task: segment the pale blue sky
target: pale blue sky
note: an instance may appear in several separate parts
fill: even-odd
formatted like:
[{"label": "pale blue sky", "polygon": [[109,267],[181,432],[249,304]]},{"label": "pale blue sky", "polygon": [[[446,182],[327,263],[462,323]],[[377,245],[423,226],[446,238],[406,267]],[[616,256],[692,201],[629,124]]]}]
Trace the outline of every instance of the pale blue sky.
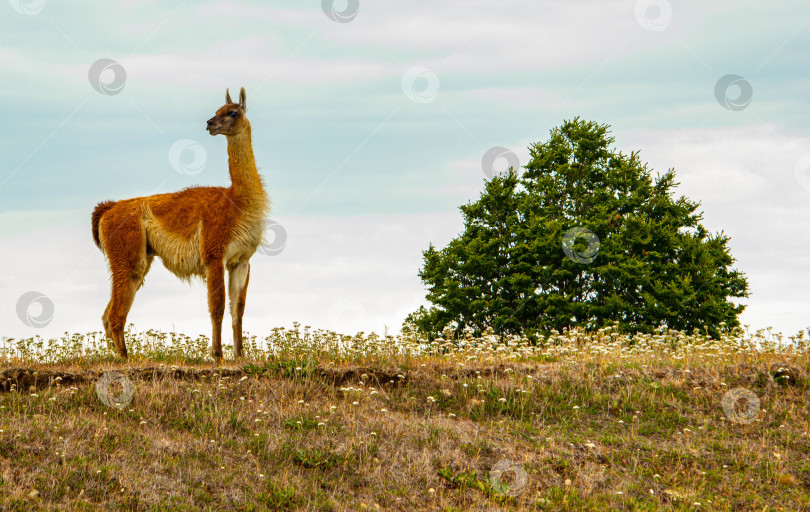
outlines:
[{"label": "pale blue sky", "polygon": [[[810,200],[810,101],[807,94],[810,36],[810,4],[802,1],[765,2],[564,1],[360,1],[358,15],[346,24],[330,20],[319,2],[65,2],[12,0],[0,6],[0,101],[5,127],[0,143],[0,289],[0,335],[15,336],[97,330],[108,287],[104,261],[90,239],[89,214],[97,201],[172,191],[195,184],[227,184],[225,139],[205,134],[205,121],[223,102],[225,88],[246,87],[256,157],[274,203],[273,216],[286,228],[288,243],[280,255],[255,260],[245,324],[254,333],[298,320],[318,327],[381,331],[385,323],[394,331],[425,294],[416,274],[427,242],[443,245],[462,228],[456,206],[478,196],[484,179],[480,158],[492,146],[510,147],[525,165],[528,143],[546,138],[549,129],[576,115],[612,125],[619,148],[639,151],[654,169],[676,168],[683,194],[701,202],[707,228],[727,232],[738,267],[749,275],[753,292],[742,322],[790,333],[807,325],[810,283],[807,226]],[[136,300],[130,320],[140,329],[173,327],[194,334],[208,331],[204,288],[180,283],[162,269],[154,269]],[[31,328],[18,318],[15,307],[20,296],[35,289],[54,302],[54,318],[44,328]],[[750,104],[740,111],[727,110],[715,98],[715,84],[726,74],[740,74],[754,92]],[[88,75],[94,61],[113,58],[127,74],[120,93],[106,96],[92,87]],[[177,172],[169,160],[170,147],[185,138],[204,149],[205,167],[194,177]],[[418,65],[432,73],[415,83],[417,94],[431,84],[439,87],[424,103],[412,101],[403,89],[403,76]],[[113,80],[114,71],[106,71],[100,82]]]}]

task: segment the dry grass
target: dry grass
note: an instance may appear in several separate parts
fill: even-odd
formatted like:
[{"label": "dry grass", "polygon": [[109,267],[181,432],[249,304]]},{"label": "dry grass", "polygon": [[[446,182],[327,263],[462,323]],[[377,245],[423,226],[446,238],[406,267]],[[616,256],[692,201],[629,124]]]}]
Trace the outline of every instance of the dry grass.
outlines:
[{"label": "dry grass", "polygon": [[[0,510],[492,510],[810,510],[810,359],[806,337],[784,340],[764,333],[731,333],[719,340],[673,332],[627,337],[605,330],[595,333],[566,332],[550,338],[542,348],[514,338],[506,346],[489,337],[428,343],[412,338],[344,337],[294,328],[254,342],[248,359],[218,367],[206,359],[203,341],[187,343],[183,352],[168,344],[169,335],[129,332],[134,355],[128,364],[117,363],[105,347],[77,348],[70,339],[36,345],[37,339],[8,343],[0,361]],[[94,383],[109,369],[128,375],[135,387],[134,399],[125,408],[109,408],[100,400]],[[761,402],[756,415],[736,424],[720,405],[726,392],[736,387],[748,388]],[[498,479],[492,468],[512,466]]]}]

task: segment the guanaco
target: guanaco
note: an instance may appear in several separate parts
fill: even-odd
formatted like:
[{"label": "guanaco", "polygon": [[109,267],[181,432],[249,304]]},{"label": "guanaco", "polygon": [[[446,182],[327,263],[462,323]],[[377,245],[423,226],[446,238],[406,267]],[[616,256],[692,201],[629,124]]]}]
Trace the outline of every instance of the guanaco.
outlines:
[{"label": "guanaco", "polygon": [[207,130],[212,136],[221,134],[227,137],[228,162],[231,181],[231,187],[191,187],[177,192],[99,203],[92,213],[92,232],[95,243],[106,256],[111,274],[112,287],[111,298],[102,316],[106,337],[112,340],[120,357],[127,358],[127,350],[124,338],[126,319],[137,291],[142,285],[154,257],[158,256],[167,269],[183,280],[201,276],[207,284],[209,310],[212,323],[212,355],[218,362],[222,360],[221,330],[225,306],[225,269],[228,269],[228,292],[233,331],[234,357],[242,357],[242,321],[250,272],[249,260],[262,242],[265,222],[270,210],[270,201],[255,163],[251,137],[251,127],[246,115],[246,89],[241,88],[239,102],[234,104],[226,88],[226,102],[207,123]]}]

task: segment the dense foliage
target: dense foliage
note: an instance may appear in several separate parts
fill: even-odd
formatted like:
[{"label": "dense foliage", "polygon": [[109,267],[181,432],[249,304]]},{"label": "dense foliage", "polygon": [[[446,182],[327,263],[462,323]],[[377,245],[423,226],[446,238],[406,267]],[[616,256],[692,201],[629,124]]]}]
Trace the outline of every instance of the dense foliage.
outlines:
[{"label": "dense foliage", "polygon": [[672,169],[653,178],[636,151],[628,155],[612,149],[608,126],[576,119],[552,130],[548,141],[530,145],[531,160],[521,174],[514,168],[487,181],[479,200],[460,206],[466,229],[441,250],[432,245],[423,253],[424,263],[419,275],[428,289],[427,298],[434,306],[417,310],[406,321],[426,333],[436,334],[450,325],[458,332],[469,329],[477,334],[490,328],[497,333],[535,335],[574,326],[592,330],[618,322],[620,330],[648,332],[661,324],[679,330],[705,329],[715,337],[721,329],[739,325],[737,317],[744,307],[729,300],[748,296],[746,276],[731,267],[733,262],[724,233],[710,234],[700,223],[699,204],[684,197],[672,198],[675,174]]}]

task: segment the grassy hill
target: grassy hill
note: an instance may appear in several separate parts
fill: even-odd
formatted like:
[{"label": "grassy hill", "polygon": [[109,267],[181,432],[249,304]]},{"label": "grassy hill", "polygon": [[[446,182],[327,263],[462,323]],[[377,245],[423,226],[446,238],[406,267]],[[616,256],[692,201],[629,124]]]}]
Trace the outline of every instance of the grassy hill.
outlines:
[{"label": "grassy hill", "polygon": [[[492,337],[427,343],[410,337],[346,336],[296,327],[276,330],[265,339],[252,338],[247,358],[218,366],[206,358],[208,340],[155,332],[129,333],[130,362],[118,362],[95,334],[52,340],[12,340],[0,349],[0,510],[479,510],[810,510],[810,355],[807,338],[734,331],[717,340],[673,331],[630,337],[606,329],[595,333],[566,332],[550,337],[542,347],[512,338],[504,346]],[[105,388],[114,370],[123,375]]]}]

